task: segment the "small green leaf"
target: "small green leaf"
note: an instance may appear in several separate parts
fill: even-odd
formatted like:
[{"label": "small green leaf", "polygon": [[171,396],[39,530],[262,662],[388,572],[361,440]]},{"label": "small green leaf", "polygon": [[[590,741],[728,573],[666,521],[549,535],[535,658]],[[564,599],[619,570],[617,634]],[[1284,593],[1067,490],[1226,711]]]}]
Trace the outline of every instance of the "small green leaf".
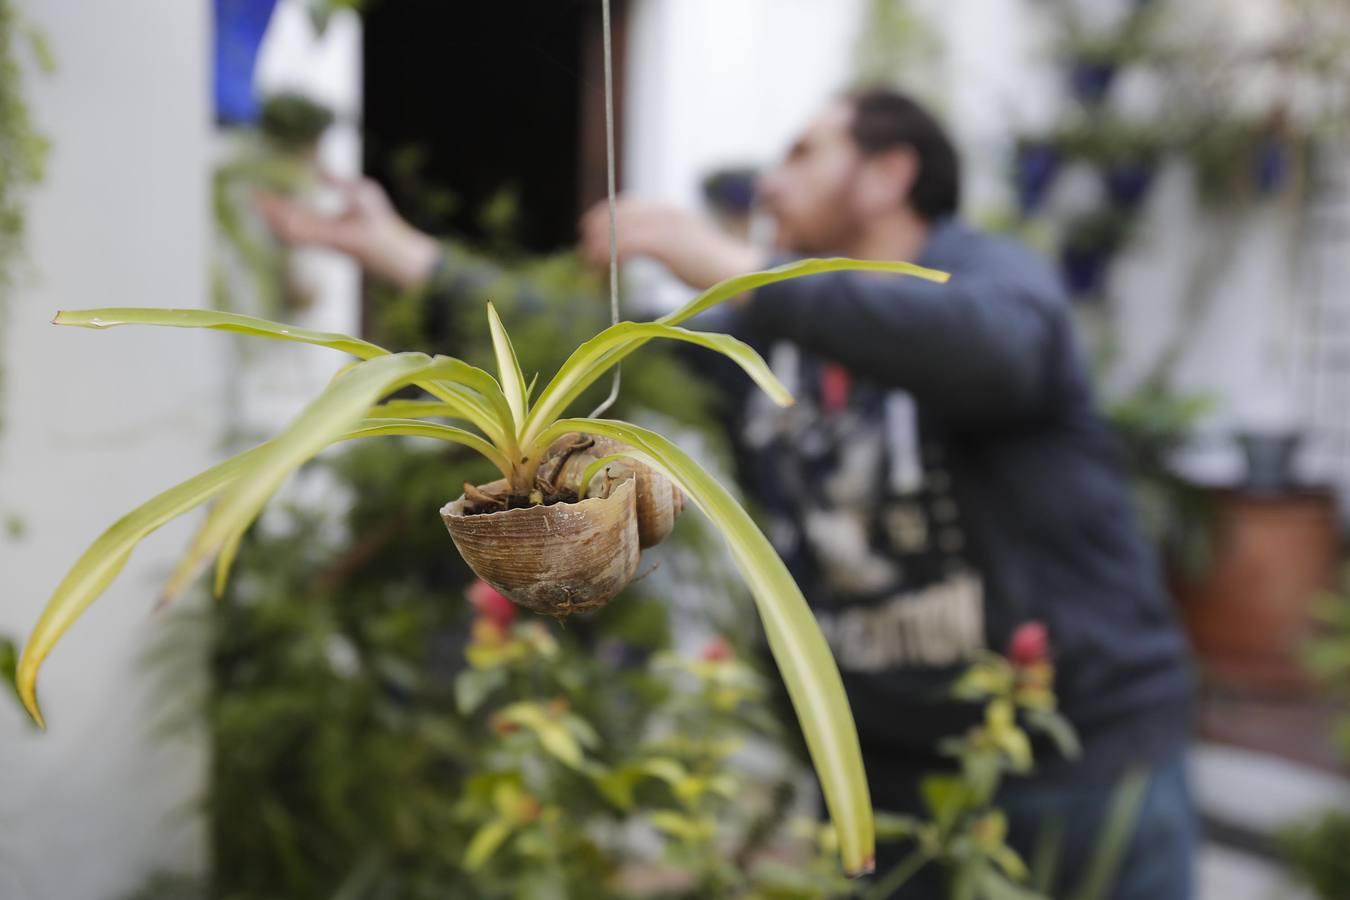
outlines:
[{"label": "small green leaf", "polygon": [[502,669],[480,669],[468,668],[455,677],[454,690],[457,708],[462,715],[472,715],[490,694],[505,684],[507,680],[507,672]]},{"label": "small green leaf", "polygon": [[491,336],[498,369],[498,381],[510,407],[517,432],[523,426],[526,414],[528,390],[515,352],[509,336],[500,319],[493,304],[489,302],[487,308]]},{"label": "small green leaf", "polygon": [[471,872],[478,871],[497,851],[511,835],[515,826],[510,822],[497,817],[481,826],[471,839],[465,851],[463,862],[465,869]]},{"label": "small green leaf", "polygon": [[1026,710],[1023,715],[1029,727],[1051,738],[1063,756],[1071,760],[1079,758],[1082,752],[1081,744],[1074,728],[1060,713],[1047,710]]},{"label": "small green leaf", "polygon": [[954,775],[935,775],[924,777],[920,784],[920,792],[924,805],[942,832],[949,832],[961,815],[968,810],[975,798],[971,789],[962,778]]}]

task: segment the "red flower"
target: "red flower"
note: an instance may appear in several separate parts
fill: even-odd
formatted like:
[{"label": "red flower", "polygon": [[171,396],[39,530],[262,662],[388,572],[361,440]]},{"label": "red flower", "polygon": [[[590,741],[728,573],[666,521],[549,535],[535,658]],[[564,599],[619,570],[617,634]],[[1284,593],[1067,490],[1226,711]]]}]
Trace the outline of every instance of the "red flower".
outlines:
[{"label": "red flower", "polygon": [[1007,656],[1014,666],[1025,667],[1046,662],[1049,654],[1049,639],[1046,627],[1042,622],[1033,620],[1022,624],[1013,632],[1008,645]]},{"label": "red flower", "polygon": [[489,584],[480,579],[467,589],[467,597],[479,615],[505,631],[512,624],[517,614],[517,608],[512,601]]},{"label": "red flower", "polygon": [[722,662],[730,660],[734,657],[734,652],[724,638],[716,637],[705,646],[702,655],[703,660],[709,662]]}]

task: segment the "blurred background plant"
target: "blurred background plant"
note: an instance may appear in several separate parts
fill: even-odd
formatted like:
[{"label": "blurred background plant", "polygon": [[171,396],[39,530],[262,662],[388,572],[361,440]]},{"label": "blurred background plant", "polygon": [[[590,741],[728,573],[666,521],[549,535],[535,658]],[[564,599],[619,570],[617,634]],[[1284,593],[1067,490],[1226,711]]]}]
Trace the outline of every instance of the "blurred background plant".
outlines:
[{"label": "blurred background plant", "polygon": [[[0,0],[0,335],[6,330],[9,297],[19,275],[15,268],[23,258],[26,223],[24,200],[27,191],[42,181],[50,148],[49,142],[34,122],[24,95],[26,60],[32,60],[39,72],[50,73],[55,69],[54,57],[42,33],[25,21],[11,0]],[[13,539],[22,529],[22,524],[0,501],[0,539]],[[0,357],[0,436],[4,432],[6,419],[4,359]]]},{"label": "blurred background plant", "polygon": [[[1350,862],[1345,853],[1350,844],[1350,810],[1329,808],[1316,816],[1288,827],[1279,835],[1279,845],[1289,869],[1300,882],[1321,900],[1343,897],[1350,880]],[[1343,571],[1341,589],[1325,597],[1319,610],[1320,633],[1306,644],[1304,661],[1310,673],[1318,680],[1339,712],[1334,734],[1343,763],[1350,767],[1350,568]]]},{"label": "blurred background plant", "polygon": [[215,258],[212,275],[214,305],[219,309],[271,318],[284,318],[312,305],[313,299],[288,270],[289,252],[265,228],[252,208],[258,190],[286,193],[313,192],[321,180],[316,157],[319,139],[335,120],[332,110],[301,93],[283,92],[263,99],[257,126],[236,128],[229,158],[217,165],[212,181],[212,198],[220,249]]}]

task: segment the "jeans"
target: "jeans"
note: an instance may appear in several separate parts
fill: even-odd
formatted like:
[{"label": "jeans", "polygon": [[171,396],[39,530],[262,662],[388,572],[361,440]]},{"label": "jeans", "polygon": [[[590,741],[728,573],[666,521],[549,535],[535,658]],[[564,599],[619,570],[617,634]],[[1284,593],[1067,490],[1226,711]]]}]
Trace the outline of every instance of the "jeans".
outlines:
[{"label": "jeans", "polygon": [[[1114,883],[1102,894],[1087,900],[1193,900],[1193,864],[1198,838],[1198,826],[1186,772],[1184,754],[1153,768],[1127,850],[1121,859]],[[1092,784],[1018,785],[1000,795],[997,802],[1009,818],[1008,842],[1031,867],[1039,845],[1052,831],[1060,834],[1059,850],[1048,896],[1054,900],[1074,900],[1098,844],[1114,795],[1116,784]],[[890,900],[943,900],[949,895],[941,867],[929,864],[892,896]],[[877,878],[881,878],[907,856],[912,844],[878,846]]]}]

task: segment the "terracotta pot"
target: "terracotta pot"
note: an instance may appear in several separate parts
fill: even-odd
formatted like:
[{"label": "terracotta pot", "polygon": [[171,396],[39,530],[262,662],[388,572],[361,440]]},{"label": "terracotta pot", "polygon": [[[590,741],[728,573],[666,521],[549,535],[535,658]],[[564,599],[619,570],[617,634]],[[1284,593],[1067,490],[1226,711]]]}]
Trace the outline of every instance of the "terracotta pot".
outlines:
[{"label": "terracotta pot", "polygon": [[1299,649],[1313,630],[1312,606],[1335,582],[1337,531],[1335,504],[1330,492],[1308,490],[1277,496],[1225,490],[1216,497],[1218,520],[1213,565],[1203,578],[1191,581],[1176,580],[1174,587],[1189,635],[1210,685],[1249,695],[1290,695],[1308,690],[1308,679],[1298,662]]},{"label": "terracotta pot", "polygon": [[[463,496],[443,507],[441,515],[457,548],[476,574],[514,602],[535,612],[561,618],[576,612],[606,606],[636,575],[639,556],[634,478],[602,484],[598,494],[578,503],[560,503],[465,516]],[[490,494],[503,486],[500,481],[480,488]]]},{"label": "terracotta pot", "polygon": [[[660,543],[668,537],[684,506],[684,495],[668,478],[643,463],[629,459],[612,464],[592,478],[591,491],[598,490],[606,479],[622,478],[631,474],[636,480],[636,512],[640,548],[645,549]],[[555,483],[578,491],[586,468],[595,460],[624,452],[627,446],[610,438],[595,437],[592,446],[570,455],[559,468]],[[576,435],[568,435],[553,444],[551,450],[576,439]]]}]

